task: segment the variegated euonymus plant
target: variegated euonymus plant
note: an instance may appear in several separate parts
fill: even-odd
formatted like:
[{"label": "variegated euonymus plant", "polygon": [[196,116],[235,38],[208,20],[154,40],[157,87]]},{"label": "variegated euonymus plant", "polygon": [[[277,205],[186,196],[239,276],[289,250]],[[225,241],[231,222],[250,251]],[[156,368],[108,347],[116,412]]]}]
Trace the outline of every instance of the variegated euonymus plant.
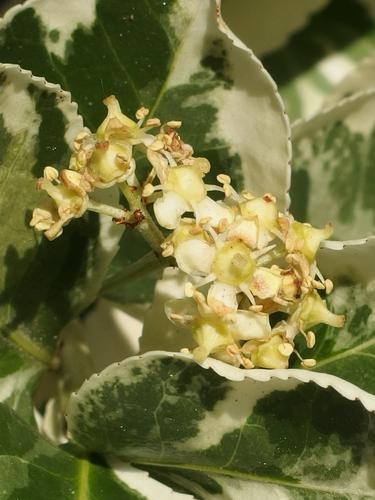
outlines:
[{"label": "variegated euonymus plant", "polygon": [[[29,0],[9,11],[0,24],[0,206],[2,263],[0,299],[0,499],[255,498],[374,498],[375,438],[374,238],[374,92],[372,49],[375,30],[370,2],[317,1],[314,6],[285,0],[287,12],[295,12],[267,39],[268,20],[280,14],[279,2],[225,1],[224,11],[241,32],[241,21],[247,18],[253,30],[244,33],[277,77],[287,110],[298,119],[291,128],[275,84],[256,57],[223,23],[220,0],[88,0],[84,1]],[[310,45],[316,36],[321,49],[312,56],[304,52],[298,68],[299,47]],[[324,53],[324,35],[336,52]],[[285,67],[286,55],[296,63]],[[304,112],[317,111],[310,119]]]}]

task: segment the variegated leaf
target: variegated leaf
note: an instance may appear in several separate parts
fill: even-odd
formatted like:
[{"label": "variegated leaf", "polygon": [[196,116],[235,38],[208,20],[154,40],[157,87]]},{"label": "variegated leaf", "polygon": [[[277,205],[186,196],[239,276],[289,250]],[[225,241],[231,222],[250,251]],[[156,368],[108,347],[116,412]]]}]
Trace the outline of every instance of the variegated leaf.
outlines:
[{"label": "variegated leaf", "polygon": [[336,239],[350,239],[361,238],[374,233],[375,221],[375,199],[373,187],[375,179],[375,114],[375,91],[370,90],[363,93],[357,94],[343,100],[339,103],[306,121],[298,121],[293,125],[294,157],[291,194],[292,200],[291,211],[300,220],[312,223],[317,226],[322,226],[328,221],[333,222]]},{"label": "variegated leaf", "polygon": [[[288,204],[290,146],[289,141],[289,125],[283,111],[283,106],[274,83],[251,52],[236,39],[229,39],[230,32],[219,18],[220,31],[216,21],[215,2],[210,0],[170,0],[166,3],[155,0],[134,1],[130,0],[93,0],[82,2],[71,0],[58,4],[53,0],[28,0],[25,4],[9,11],[0,26],[0,60],[18,63],[70,91],[87,126],[95,130],[106,112],[100,101],[112,93],[118,97],[124,110],[132,116],[141,103],[151,109],[150,114],[158,116],[163,120],[183,119],[181,134],[184,140],[192,144],[197,155],[207,156],[212,164],[211,182],[216,174],[224,171],[230,174],[237,185],[245,184],[256,193],[271,192],[277,196],[282,207]],[[130,253],[142,258],[146,251],[133,234],[129,231],[109,275],[109,281],[128,263]],[[121,302],[125,300],[138,301],[145,299],[143,289],[134,283],[125,289],[113,284],[105,287],[104,296]],[[147,167],[142,157],[138,157],[138,173],[142,176]],[[155,280],[150,280],[150,291]]]},{"label": "variegated leaf", "polygon": [[324,102],[323,109],[333,105],[341,100],[354,94],[365,90],[369,90],[375,86],[375,59],[373,56],[365,59],[358,63],[352,71],[336,85],[326,97]]},{"label": "variegated leaf", "polygon": [[[115,250],[118,239],[110,237],[112,229],[96,217],[84,218],[64,231],[64,237],[52,243],[34,232],[29,226],[32,211],[42,197],[36,190],[36,180],[42,173],[45,165],[65,167],[71,153],[68,145],[76,133],[82,129],[82,120],[77,113],[76,106],[71,103],[69,94],[61,90],[59,86],[50,84],[13,65],[0,65],[0,224],[1,230],[0,253],[2,257],[0,276],[0,334],[7,338],[1,341],[0,371],[7,375],[8,379],[2,383],[4,396],[0,400],[11,400],[14,407],[18,406],[17,400],[41,368],[41,364],[50,365],[56,345],[59,331],[81,308],[91,302],[98,292],[109,262]],[[38,361],[33,365],[28,356]],[[12,384],[15,392],[10,394]],[[26,353],[26,358],[18,349]]]},{"label": "variegated leaf", "polygon": [[367,1],[347,0],[330,0],[324,8],[313,14],[308,24],[300,31],[293,35],[285,46],[267,55],[262,61],[277,83],[281,94],[286,104],[287,110],[292,119],[309,116],[320,109],[326,97],[342,79],[355,69],[358,62],[373,54],[375,47],[375,41],[374,4],[372,0]]},{"label": "variegated leaf", "polygon": [[14,343],[0,335],[0,402],[7,404],[17,412],[22,418],[30,423],[34,423],[32,394],[35,388],[36,383],[45,367],[42,363],[28,356],[20,351]]},{"label": "variegated leaf", "polygon": [[187,357],[155,353],[113,365],[84,383],[78,394],[72,396],[68,416],[68,426],[73,439],[90,450],[114,454],[143,466],[163,466],[183,477],[197,471],[204,474],[224,474],[234,478],[257,481],[252,492],[266,492],[276,485],[276,492],[283,492],[285,498],[317,498],[321,495],[335,495],[339,498],[375,497],[374,485],[371,479],[372,459],[375,450],[374,415],[367,412],[360,403],[347,400],[331,389],[322,389],[313,383],[301,385],[296,379],[280,380],[274,378],[268,384],[257,382],[246,377],[241,381],[229,381],[211,370],[205,370]]},{"label": "variegated leaf", "polygon": [[50,444],[6,406],[0,403],[0,425],[1,429],[0,452],[0,497],[4,500],[12,499],[23,500],[49,500],[53,498],[57,500],[121,499],[140,500],[146,498],[134,489],[119,481],[107,467],[92,463],[83,457],[79,459]]}]

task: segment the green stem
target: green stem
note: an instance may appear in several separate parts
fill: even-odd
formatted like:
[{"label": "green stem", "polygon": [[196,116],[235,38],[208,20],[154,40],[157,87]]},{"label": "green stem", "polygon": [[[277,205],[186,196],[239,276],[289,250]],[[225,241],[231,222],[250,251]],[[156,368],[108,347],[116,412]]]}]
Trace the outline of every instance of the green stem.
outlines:
[{"label": "green stem", "polygon": [[120,184],[119,185],[121,191],[128,202],[130,211],[134,211],[138,210],[142,213],[144,218],[135,226],[143,238],[147,241],[150,246],[158,255],[162,252],[160,246],[164,239],[164,236],[153,220],[142,200],[141,189],[139,186],[130,186],[125,182]]},{"label": "green stem", "polygon": [[98,213],[103,214],[116,219],[122,219],[126,218],[131,219],[132,215],[131,213],[121,209],[104,204],[96,201],[91,198],[88,203],[88,210]]},{"label": "green stem", "polygon": [[166,267],[175,264],[171,258],[165,258],[159,259],[156,257],[154,252],[149,252],[135,262],[124,267],[120,271],[106,279],[105,279],[101,290],[101,294],[105,294],[107,293],[120,284],[125,282],[128,283],[133,280],[141,278],[157,272]]}]

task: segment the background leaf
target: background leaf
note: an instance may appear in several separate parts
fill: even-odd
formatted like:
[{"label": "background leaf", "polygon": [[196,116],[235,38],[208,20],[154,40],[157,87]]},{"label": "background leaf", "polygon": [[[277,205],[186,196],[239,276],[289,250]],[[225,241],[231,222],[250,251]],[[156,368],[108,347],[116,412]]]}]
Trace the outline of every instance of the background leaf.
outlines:
[{"label": "background leaf", "polygon": [[372,1],[340,0],[330,0],[325,7],[312,15],[308,24],[301,30],[292,35],[285,45],[262,58],[262,62],[273,77],[278,85],[289,115],[292,120],[310,115],[318,111],[322,106],[326,98],[341,80],[354,70],[359,62],[374,54],[375,42],[374,4]]},{"label": "background leaf", "polygon": [[32,424],[34,423],[33,406],[32,395],[39,377],[45,368],[44,364],[39,362],[23,353],[10,341],[2,336],[0,336],[0,402],[7,404],[12,408],[25,420]]},{"label": "background leaf", "polygon": [[222,5],[223,15],[228,25],[245,44],[251,48],[257,56],[261,58],[272,52],[284,47],[294,33],[303,29],[309,23],[311,15],[326,7],[330,0],[305,0],[301,2],[298,0],[283,0],[283,2],[276,2],[272,0],[263,0],[261,3],[256,0],[223,0]]},{"label": "background leaf", "polygon": [[117,454],[137,464],[166,466],[181,474],[197,471],[207,474],[224,474],[231,477],[258,481],[266,485],[275,485],[292,497],[314,498],[318,495],[357,496],[374,496],[375,492],[371,478],[372,456],[374,450],[373,417],[357,402],[350,402],[330,389],[322,389],[313,384],[300,384],[294,380],[275,380],[266,384],[247,379],[240,382],[228,381],[211,370],[207,371],[189,359],[155,354],[129,360],[109,367],[101,375],[92,377],[71,400],[67,422],[73,439],[90,450]]},{"label": "background leaf", "polygon": [[299,220],[311,222],[314,226],[323,226],[328,220],[334,224],[334,238],[343,240],[361,238],[373,233],[375,222],[375,198],[373,190],[375,172],[374,168],[375,138],[375,122],[373,109],[375,109],[375,92],[370,90],[350,97],[308,120],[296,122],[293,127],[294,161],[292,176],[291,196],[292,200],[291,211]]},{"label": "background leaf", "polygon": [[0,424],[2,431],[0,443],[0,486],[1,498],[16,498],[20,500],[36,499],[41,500],[49,500],[53,497],[57,500],[80,499],[125,499],[133,500],[144,499],[143,495],[116,479],[113,473],[105,466],[92,463],[84,458],[78,459],[64,451],[50,444],[6,406],[0,403]]}]

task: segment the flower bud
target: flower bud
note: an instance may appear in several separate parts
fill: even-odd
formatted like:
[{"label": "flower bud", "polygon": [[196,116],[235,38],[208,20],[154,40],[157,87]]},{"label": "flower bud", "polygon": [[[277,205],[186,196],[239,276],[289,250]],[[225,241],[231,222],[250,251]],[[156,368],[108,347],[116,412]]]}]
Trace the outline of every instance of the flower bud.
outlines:
[{"label": "flower bud", "polygon": [[284,348],[284,341],[282,337],[278,335],[273,335],[267,342],[259,344],[256,350],[253,351],[251,355],[251,360],[256,367],[266,368],[273,369],[279,369],[288,368],[288,363],[290,354],[290,350],[280,349],[282,345]]}]

